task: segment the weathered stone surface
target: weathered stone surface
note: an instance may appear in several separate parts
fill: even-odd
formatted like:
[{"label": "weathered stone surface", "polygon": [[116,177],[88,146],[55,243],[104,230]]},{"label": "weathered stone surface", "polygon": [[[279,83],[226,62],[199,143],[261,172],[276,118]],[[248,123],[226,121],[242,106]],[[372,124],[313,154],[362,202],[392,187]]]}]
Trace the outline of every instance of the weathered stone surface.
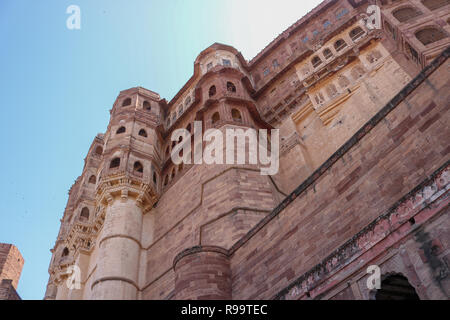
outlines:
[{"label": "weathered stone surface", "polygon": [[[114,103],[108,129],[94,139],[85,161],[83,172],[72,187],[49,268],[50,278],[45,299],[372,299],[377,295],[366,287],[366,267],[379,264],[385,282],[393,275],[405,277],[420,299],[447,299],[449,291],[448,269],[449,231],[448,221],[449,155],[449,76],[448,61],[450,37],[434,40],[430,27],[450,31],[445,18],[450,14],[448,6],[431,10],[419,0],[397,2],[382,1],[383,30],[370,30],[359,21],[369,5],[368,1],[326,0],[278,37],[251,61],[246,61],[235,48],[217,43],[201,52],[194,64],[194,75],[169,103],[150,90],[138,87],[122,91]],[[170,141],[173,130],[184,128],[193,132],[194,121],[202,121],[204,131],[215,127],[223,132],[228,128],[280,129],[280,170],[273,176],[262,176],[259,164],[219,165],[195,164],[175,165],[169,156],[177,142]],[[75,264],[81,269],[81,290],[69,290],[65,284],[67,268]],[[407,4],[420,9],[421,14],[415,17],[403,16],[398,20],[398,9]]]}]

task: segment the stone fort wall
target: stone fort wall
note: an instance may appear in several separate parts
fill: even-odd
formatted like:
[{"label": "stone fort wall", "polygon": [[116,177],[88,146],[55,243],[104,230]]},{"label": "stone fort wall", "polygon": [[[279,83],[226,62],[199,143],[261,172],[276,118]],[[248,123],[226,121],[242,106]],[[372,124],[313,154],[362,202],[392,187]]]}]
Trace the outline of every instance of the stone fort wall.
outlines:
[{"label": "stone fort wall", "polygon": [[[327,0],[303,17],[248,62],[231,46],[215,44],[201,52],[194,64],[194,75],[170,102],[151,91],[140,87],[122,91],[111,108],[111,120],[105,133],[97,135],[88,152],[82,174],[71,188],[50,264],[46,299],[161,299],[208,298],[258,299],[268,298],[305,299],[370,299],[375,294],[364,289],[365,269],[369,263],[381,265],[384,279],[391,274],[405,276],[420,298],[442,298],[448,295],[447,274],[448,229],[444,222],[447,211],[448,111],[448,55],[450,6],[444,1],[379,1]],[[177,143],[190,143],[171,140],[172,131],[183,128],[193,133],[194,121],[201,121],[204,128],[280,129],[280,171],[274,176],[261,176],[259,165],[175,165],[169,156]],[[371,3],[381,7],[381,29],[370,30],[360,21]],[[75,265],[80,268],[81,289],[72,291],[66,287],[67,269]],[[214,285],[208,286],[201,280],[208,276]]]}]

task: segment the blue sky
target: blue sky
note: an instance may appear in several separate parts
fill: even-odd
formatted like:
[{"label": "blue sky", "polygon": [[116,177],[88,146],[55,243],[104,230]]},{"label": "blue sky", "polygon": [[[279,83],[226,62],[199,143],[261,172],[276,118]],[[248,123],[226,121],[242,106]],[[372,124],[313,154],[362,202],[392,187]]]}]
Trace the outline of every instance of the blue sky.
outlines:
[{"label": "blue sky", "polygon": [[[2,101],[0,105],[2,123],[0,127],[2,182],[0,186],[0,242],[14,243],[26,259],[18,290],[23,299],[43,299],[48,278],[47,270],[51,254],[49,249],[53,247],[67,199],[69,188],[82,171],[84,157],[95,135],[106,129],[112,104],[120,91],[131,87],[142,86],[158,93],[169,101],[192,75],[194,60],[201,51],[215,42],[234,45],[249,61],[276,36],[317,5],[321,1],[279,0],[182,0],[151,1],[147,0],[27,0],[0,0],[0,94]],[[73,4],[81,8],[81,30],[68,30],[66,8]]]}]

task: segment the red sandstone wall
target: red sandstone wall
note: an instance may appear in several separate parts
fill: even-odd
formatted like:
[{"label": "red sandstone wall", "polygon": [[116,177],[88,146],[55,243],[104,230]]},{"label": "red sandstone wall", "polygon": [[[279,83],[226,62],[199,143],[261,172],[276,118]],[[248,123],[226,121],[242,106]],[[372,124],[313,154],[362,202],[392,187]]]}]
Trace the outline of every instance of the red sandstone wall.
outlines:
[{"label": "red sandstone wall", "polygon": [[8,279],[12,280],[12,284],[14,288],[17,288],[21,273],[24,262],[24,260],[19,251],[14,245],[8,244],[0,243],[0,281],[4,279]]},{"label": "red sandstone wall", "polygon": [[351,238],[388,209],[447,161],[450,148],[448,144],[450,133],[449,123],[450,73],[445,62],[434,73],[409,95],[365,136],[326,171],[279,214],[241,246],[237,246],[231,260],[233,279],[233,299],[257,299],[271,298],[295,279],[323,260],[334,250]]},{"label": "red sandstone wall", "polygon": [[176,259],[174,267],[175,273],[175,291],[174,298],[178,300],[227,300],[231,299],[231,276],[230,265],[227,251],[220,248],[212,247],[195,247],[183,253]]},{"label": "red sandstone wall", "polygon": [[174,183],[162,196],[157,206],[151,213],[154,217],[154,228],[153,244],[142,243],[147,251],[147,267],[145,271],[145,283],[141,284],[143,289],[142,294],[143,299],[163,299],[170,298],[174,289],[173,261],[176,255],[185,249],[200,245],[220,246],[227,249],[259,221],[270,212],[277,202],[273,186],[269,177],[261,175],[259,169],[251,166],[211,165],[198,165],[193,167],[179,180]]}]

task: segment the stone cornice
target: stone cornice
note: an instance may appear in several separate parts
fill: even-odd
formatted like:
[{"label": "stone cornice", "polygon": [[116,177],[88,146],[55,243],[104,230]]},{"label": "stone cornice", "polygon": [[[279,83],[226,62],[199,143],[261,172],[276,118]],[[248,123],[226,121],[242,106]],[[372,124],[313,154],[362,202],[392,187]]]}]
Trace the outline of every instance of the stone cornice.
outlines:
[{"label": "stone cornice", "polygon": [[156,191],[152,185],[143,182],[138,178],[131,175],[125,172],[119,172],[102,178],[102,181],[98,184],[96,197],[98,205],[108,206],[110,204],[117,198],[126,199],[130,197],[136,199],[137,203],[143,210],[144,214],[151,210],[154,204],[157,202],[158,198]]}]

